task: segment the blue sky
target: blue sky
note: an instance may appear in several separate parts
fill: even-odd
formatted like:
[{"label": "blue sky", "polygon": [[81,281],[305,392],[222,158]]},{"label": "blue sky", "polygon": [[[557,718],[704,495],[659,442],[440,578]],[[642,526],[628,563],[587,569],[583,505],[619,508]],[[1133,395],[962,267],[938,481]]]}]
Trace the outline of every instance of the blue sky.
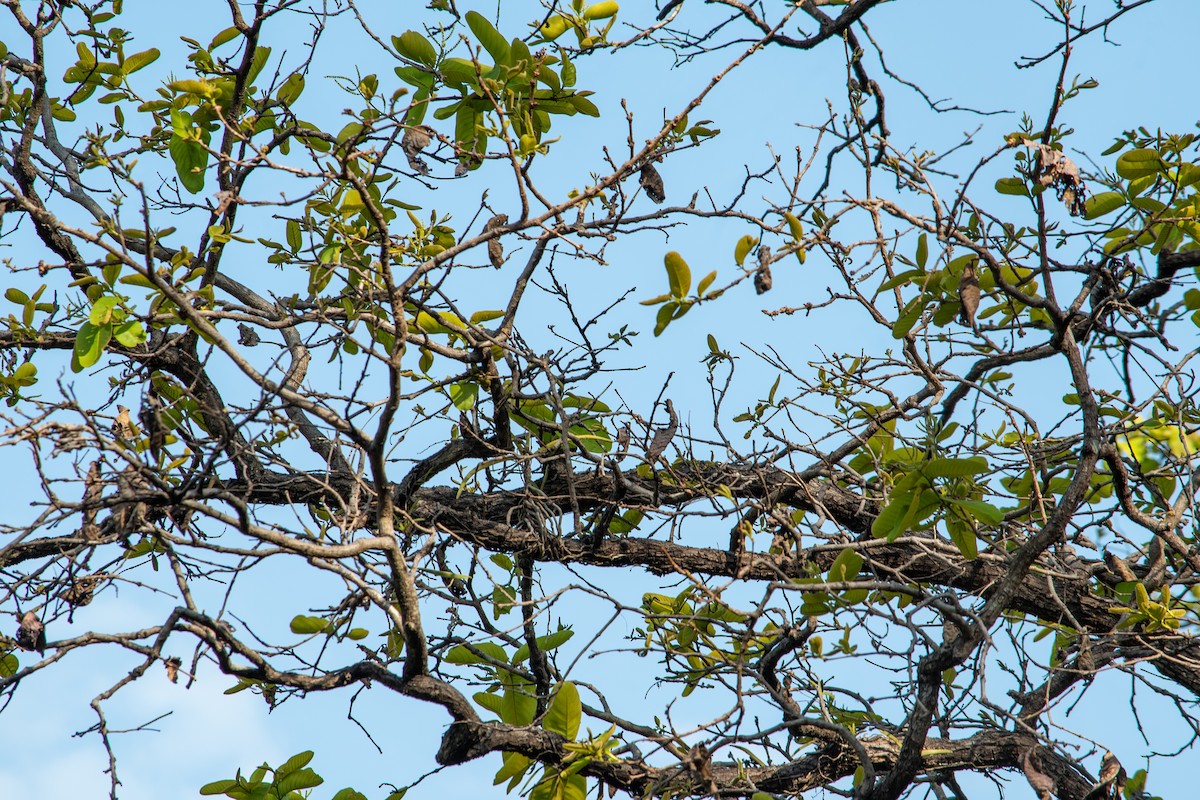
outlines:
[{"label": "blue sky", "polygon": [[[372,798],[386,796],[379,783],[411,781],[431,767],[445,717],[439,710],[374,689],[359,695],[352,713],[384,748],[381,755],[349,717],[349,692],[290,702],[272,712],[253,694],[222,695],[232,682],[208,668],[190,690],[155,675],[133,684],[106,706],[112,728],[135,727],[169,712],[148,730],[116,736],[123,799],[191,797],[200,785],[263,761],[277,763],[299,750],[316,749],[314,768],[328,780],[316,798],[351,784]],[[1014,59],[1044,51],[1057,37],[1033,3],[916,0],[886,4],[867,18],[891,69],[938,98],[1007,115],[930,114],[919,98],[901,86],[885,84],[895,145],[942,148],[983,125],[964,164],[999,145],[1003,133],[1016,129],[1022,112],[1043,120],[1058,61],[1028,70],[1013,70]],[[836,280],[812,258],[803,269],[792,262],[776,270],[774,292],[760,299],[745,284],[711,308],[700,308],[653,340],[653,312],[629,302],[617,314],[643,332],[625,359],[647,367],[618,385],[625,401],[646,412],[669,372],[677,373],[670,393],[688,422],[705,429],[710,412],[702,366],[707,332],[740,357],[741,381],[730,401],[734,410],[766,392],[775,376],[746,350],[771,345],[787,352],[798,367],[823,352],[851,351],[881,343],[887,336],[838,315],[767,317],[759,312],[797,297],[808,299]],[[723,133],[703,148],[679,153],[660,167],[672,203],[710,187],[717,198],[730,193],[745,171],[769,164],[768,145],[789,160],[798,145],[807,156],[813,132],[796,126],[822,120],[827,99],[845,106],[842,54],[832,43],[811,54],[762,52],[728,78],[692,118],[710,118]],[[1111,28],[1109,45],[1095,37],[1078,46],[1070,73],[1098,79],[1101,87],[1070,102],[1060,122],[1077,130],[1071,144],[1095,156],[1124,130],[1140,125],[1183,132],[1197,122],[1190,81],[1195,61],[1182,46],[1167,46],[1171,31],[1191,31],[1200,23],[1200,7],[1190,0],[1163,0],[1128,15]],[[106,797],[105,756],[96,736],[71,737],[96,721],[87,703],[136,662],[92,649],[26,681],[0,720],[0,797]],[[560,125],[564,140],[537,174],[547,191],[558,196],[587,183],[589,171],[602,169],[601,147],[624,148],[620,99],[636,113],[637,137],[646,138],[724,66],[732,49],[676,70],[662,50],[633,48],[579,59],[580,85],[596,88],[601,121],[577,117]],[[731,245],[743,231],[733,224],[692,222],[663,236],[649,235],[611,247],[606,268],[583,265],[570,274],[573,288],[598,311],[616,287],[637,284],[636,300],[664,291],[663,250],[678,249],[701,275],[709,264],[731,278]],[[140,47],[158,46],[165,55],[149,72],[181,67],[180,32],[204,42],[226,24],[224,4],[211,0],[162,14],[163,4],[129,0],[126,11]],[[320,86],[321,76],[377,73],[387,85],[393,63],[361,38],[335,39],[311,74],[306,99],[314,118],[334,119],[345,101]],[[1131,770],[1149,750],[1132,724],[1113,732],[1106,697],[1129,698],[1129,678],[1109,674],[1063,725],[1113,745]],[[237,586],[234,600],[254,609],[254,625],[280,625],[338,588],[296,582],[296,575],[282,570],[263,586]],[[75,633],[161,621],[161,611],[131,592],[104,596],[79,613]],[[435,776],[408,797],[503,796],[501,788],[487,789],[500,759],[493,757]],[[484,190],[499,211],[513,202],[509,186],[489,186],[486,175],[477,174],[422,196],[426,208],[471,214]],[[1151,791],[1167,796],[1187,794],[1189,756],[1153,761]],[[364,12],[385,36],[417,25],[400,11],[405,4],[363,2]],[[512,273],[479,274],[473,308],[485,308]],[[502,4],[507,32],[537,15],[537,4],[523,1]],[[627,655],[578,666],[582,676],[642,666]],[[617,699],[630,705],[664,703],[669,691],[638,688]],[[1149,697],[1143,720],[1150,733],[1175,724]],[[635,604],[645,586],[632,575],[617,589]],[[558,613],[603,615],[603,608],[575,602]],[[22,470],[14,453],[0,452],[0,469]],[[0,16],[0,37],[16,50],[11,24]],[[1016,775],[1009,797],[1029,797],[1028,786]],[[300,19],[279,42],[298,42],[304,34]],[[268,286],[274,276],[266,271],[248,273],[247,281]],[[296,59],[300,48],[277,46],[274,56]],[[527,321],[526,334],[532,341],[546,333]],[[209,602],[220,603],[222,588],[214,586]],[[458,3],[488,11],[495,3]],[[1093,3],[1096,17],[1111,5]]]}]

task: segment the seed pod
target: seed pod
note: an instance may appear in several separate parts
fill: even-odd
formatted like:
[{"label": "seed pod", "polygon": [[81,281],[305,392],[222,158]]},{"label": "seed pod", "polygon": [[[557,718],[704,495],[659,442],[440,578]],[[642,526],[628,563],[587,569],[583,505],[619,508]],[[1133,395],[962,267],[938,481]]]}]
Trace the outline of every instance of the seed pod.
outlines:
[{"label": "seed pod", "polygon": [[665,201],[665,189],[661,176],[652,164],[646,163],[640,170],[639,184],[645,191],[647,196],[655,203],[660,204]]},{"label": "seed pod", "polygon": [[679,421],[671,400],[667,399],[664,403],[669,416],[668,424],[657,430],[654,434],[646,453],[646,461],[653,466],[663,454],[677,432]]},{"label": "seed pod", "polygon": [[754,285],[757,293],[761,295],[765,293],[771,289],[773,284],[772,274],[770,268],[770,264],[771,252],[770,248],[764,245],[759,248],[759,264],[754,277]]}]

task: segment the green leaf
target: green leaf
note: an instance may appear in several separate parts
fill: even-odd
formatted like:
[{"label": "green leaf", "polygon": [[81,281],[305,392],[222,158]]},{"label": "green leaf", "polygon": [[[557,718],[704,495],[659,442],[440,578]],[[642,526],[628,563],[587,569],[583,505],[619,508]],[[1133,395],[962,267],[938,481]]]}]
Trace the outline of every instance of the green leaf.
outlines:
[{"label": "green leaf", "polygon": [[1149,148],[1126,151],[1117,158],[1116,169],[1118,175],[1129,180],[1145,177],[1157,173],[1164,168],[1161,156],[1157,150]]},{"label": "green leaf", "polygon": [[561,734],[573,741],[578,733],[581,722],[581,703],[578,690],[572,682],[568,681],[560,684],[542,722],[544,728]]},{"label": "green leaf", "polygon": [[110,325],[114,322],[114,317],[118,307],[118,301],[116,297],[112,295],[106,295],[99,298],[93,305],[89,315],[89,322],[93,325],[97,326]]},{"label": "green leaf", "polygon": [[170,140],[168,147],[169,153],[176,167],[177,174],[183,187],[192,194],[197,194],[203,190],[205,178],[205,170],[208,158],[208,152],[200,142],[192,139],[184,139],[175,134]]},{"label": "green leaf", "polygon": [[314,751],[304,751],[293,756],[278,767],[275,771],[277,776],[283,777],[292,773],[308,765],[314,757]]},{"label": "green leaf", "polygon": [[286,79],[276,92],[276,99],[285,105],[289,106],[295,103],[299,98],[305,87],[305,80],[304,76],[298,73],[293,73]]},{"label": "green leaf", "polygon": [[503,754],[503,766],[495,775],[494,786],[511,779],[515,784],[533,763],[532,759],[517,753],[508,752]]},{"label": "green leaf", "polygon": [[1024,180],[1020,178],[1009,177],[997,180],[995,186],[996,191],[1001,194],[1019,196],[1029,196],[1029,190]]},{"label": "green leaf", "polygon": [[74,344],[72,370],[77,372],[90,367],[97,363],[104,351],[112,335],[112,329],[108,325],[96,326],[89,322],[84,322],[77,334]]},{"label": "green leaf", "polygon": [[472,10],[467,12],[465,16],[468,26],[479,42],[498,64],[510,65],[510,47],[508,42],[484,16]]},{"label": "green leaf", "polygon": [[5,678],[10,677],[18,671],[19,667],[19,660],[13,653],[9,653],[0,658],[0,678]]},{"label": "green leaf", "polygon": [[[438,67],[445,83],[452,86],[464,86],[468,84],[475,84],[477,80],[476,66],[475,62],[466,59],[454,57],[444,59]],[[479,73],[485,75],[491,70],[491,66],[480,64]]]},{"label": "green leaf", "polygon": [[605,0],[588,6],[583,15],[586,20],[597,20],[609,18],[617,14],[619,10],[619,4],[613,0]]},{"label": "green leaf", "polygon": [[918,297],[911,301],[893,326],[892,335],[894,339],[901,339],[906,336],[921,318],[927,304],[923,297]]},{"label": "green leaf", "polygon": [[697,288],[697,294],[703,296],[706,291],[717,278],[717,271],[713,270],[704,277],[700,282]]},{"label": "green leaf", "polygon": [[678,252],[670,251],[665,255],[664,260],[670,288],[671,295],[678,298],[686,297],[691,287],[691,275],[689,266]]},{"label": "green leaf", "polygon": [[520,726],[526,726],[532,724],[537,711],[537,703],[535,698],[532,694],[532,685],[521,679],[516,679],[511,685],[507,686],[502,696],[500,719],[509,725]]},{"label": "green leaf", "polygon": [[951,539],[962,555],[968,560],[974,560],[978,555],[978,540],[973,530],[968,525],[953,521],[948,521],[947,529]]},{"label": "green leaf", "polygon": [[309,635],[324,632],[329,626],[328,620],[320,617],[301,615],[297,615],[291,621],[289,625],[291,632],[300,635]]},{"label": "green leaf", "polygon": [[852,581],[857,577],[863,563],[862,557],[852,548],[847,547],[841,551],[835,559],[828,572],[827,579],[832,582],[839,581]]},{"label": "green leaf", "polygon": [[318,775],[310,768],[305,767],[276,781],[277,791],[281,797],[291,792],[314,788],[324,783],[324,779]]},{"label": "green leaf", "polygon": [[127,57],[122,64],[122,73],[128,75],[152,63],[160,57],[160,51],[156,48],[151,48]]},{"label": "green leaf", "polygon": [[1116,210],[1125,205],[1125,198],[1121,193],[1110,191],[1094,195],[1088,198],[1085,204],[1085,218],[1089,220],[1099,218]]},{"label": "green leaf", "polygon": [[469,382],[461,382],[447,386],[447,390],[453,405],[461,411],[467,411],[475,406],[479,392],[479,385]]},{"label": "green leaf", "polygon": [[675,313],[680,305],[676,302],[672,301],[664,304],[659,310],[656,316],[656,324],[653,333],[655,337],[659,336],[666,328],[675,317]]},{"label": "green leaf", "polygon": [[[548,652],[562,645],[573,636],[574,631],[570,629],[563,629],[536,639],[540,651]],[[513,664],[523,663],[529,656],[529,649],[527,645],[521,645],[514,654],[512,660]]]},{"label": "green leaf", "polygon": [[[330,800],[367,800],[366,796],[351,788],[344,788],[336,793]],[[388,800],[392,799],[399,800],[403,797],[405,792],[403,790],[389,795]]]},{"label": "green leaf", "polygon": [[987,461],[983,456],[974,456],[967,458],[935,458],[922,468],[924,473],[931,477],[962,477],[986,472],[989,468]]},{"label": "green leaf", "polygon": [[927,234],[923,233],[918,238],[916,253],[916,263],[917,267],[923,270],[926,264],[928,257],[928,247]]},{"label": "green leaf", "polygon": [[1004,519],[1004,512],[995,506],[983,500],[950,498],[949,502],[968,511],[975,520],[984,525],[991,526],[998,525]]},{"label": "green leaf", "polygon": [[[481,663],[488,663],[485,659],[463,645],[456,645],[449,650],[444,658],[447,663],[462,665]],[[508,656],[502,647],[494,643],[483,642],[471,645],[475,650],[489,657],[494,661],[501,663],[508,663]]]},{"label": "green leaf", "polygon": [[735,260],[738,266],[743,266],[746,257],[758,242],[757,238],[747,234],[740,238],[736,244],[734,254]]},{"label": "green leaf", "polygon": [[398,37],[392,36],[392,42],[397,51],[404,57],[430,67],[434,66],[437,60],[437,51],[425,36],[413,30],[407,30]]},{"label": "green leaf", "polygon": [[134,348],[144,343],[147,339],[147,334],[141,322],[137,320],[128,320],[113,327],[112,334],[114,339],[122,346],[128,348]]},{"label": "green leaf", "polygon": [[883,282],[877,290],[877,294],[913,282],[927,274],[923,270],[915,269],[902,272]]},{"label": "green leaf", "polygon": [[286,227],[286,239],[289,247],[293,253],[298,252],[303,244],[302,233],[300,225],[297,220],[288,220]]},{"label": "green leaf", "polygon": [[200,788],[199,793],[206,796],[226,794],[227,790],[234,788],[238,786],[238,781],[230,779],[226,779],[213,782],[205,785]]},{"label": "green leaf", "polygon": [[894,489],[887,506],[881,511],[872,524],[871,532],[875,538],[885,538],[890,541],[905,530],[904,521],[919,500],[920,490],[903,492]]}]

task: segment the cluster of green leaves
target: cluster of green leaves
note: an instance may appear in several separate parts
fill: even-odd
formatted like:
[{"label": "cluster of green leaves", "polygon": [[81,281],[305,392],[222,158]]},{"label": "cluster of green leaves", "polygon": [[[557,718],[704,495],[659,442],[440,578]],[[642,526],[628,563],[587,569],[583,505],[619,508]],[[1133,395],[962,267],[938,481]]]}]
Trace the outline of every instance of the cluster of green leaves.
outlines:
[{"label": "cluster of green leaves", "polygon": [[[544,41],[553,41],[569,30],[575,34],[580,49],[586,50],[606,42],[608,34],[616,20],[620,5],[614,0],[602,0],[585,6],[584,0],[572,0],[570,7],[548,17],[537,29]],[[596,25],[599,21],[605,23],[602,29]]]},{"label": "cluster of green leaves", "polygon": [[597,740],[588,739],[583,742],[576,742],[582,719],[582,706],[577,686],[567,680],[556,687],[541,722],[543,729],[560,734],[568,740],[566,748],[573,756],[562,769],[546,763],[537,774],[529,773],[534,761],[521,754],[508,752],[502,754],[503,762],[494,779],[494,786],[506,782],[506,793],[511,793],[524,782],[521,794],[531,800],[584,800],[587,794],[586,778],[579,773],[596,759],[615,759],[609,751],[617,742],[612,737],[615,726]]},{"label": "cluster of green leaves", "polygon": [[722,666],[746,663],[761,654],[763,647],[772,640],[776,626],[769,622],[761,632],[755,633],[748,628],[749,618],[715,597],[697,603],[695,587],[688,587],[674,597],[656,593],[645,593],[641,606],[646,627],[635,631],[633,635],[644,637],[643,655],[652,650],[662,653],[671,679],[685,684],[681,697],[688,697],[704,679]]},{"label": "cluster of green leaves", "polygon": [[123,266],[118,262],[110,262],[101,271],[102,281],[93,281],[86,287],[86,294],[91,303],[91,309],[87,320],[82,323],[77,333],[72,355],[71,369],[76,373],[93,366],[99,361],[110,341],[114,340],[124,347],[133,348],[146,341],[147,335],[144,325],[136,316],[136,310],[129,305],[129,298],[113,291]]},{"label": "cluster of green leaves", "polygon": [[689,265],[678,252],[670,251],[663,257],[669,286],[669,292],[640,302],[643,306],[660,305],[654,331],[655,336],[660,336],[671,322],[682,317],[699,301],[715,299],[723,294],[723,290],[707,291],[717,277],[717,270],[710,271],[696,287],[696,296],[689,296],[692,286],[692,275]]},{"label": "cluster of green leaves", "polygon": [[[953,248],[946,248],[935,261],[940,267],[931,268],[928,234],[920,234],[913,259],[899,252],[893,252],[894,259],[910,268],[882,281],[875,294],[904,287],[915,287],[919,292],[904,304],[892,328],[893,337],[901,340],[925,320],[937,328],[944,328],[960,316],[962,306],[958,292],[965,271],[969,266],[977,269],[982,301],[976,319],[983,320],[999,315],[997,323],[1002,326],[1009,325],[1021,316],[1034,325],[1049,326],[1049,317],[1043,309],[1028,306],[999,291],[1001,286],[1015,287],[1028,299],[1038,299],[1039,283],[1031,269],[1006,263],[1000,267],[1000,284],[993,270],[978,270],[979,258],[974,252],[953,256]],[[1033,232],[1026,229],[1002,226],[999,238],[1001,252],[1006,255]],[[980,220],[972,214],[964,231],[974,240],[980,237]]]},{"label": "cluster of green leaves", "polygon": [[[215,781],[200,788],[201,796],[225,796],[234,800],[306,800],[312,796],[309,791],[325,782],[309,765],[315,755],[311,750],[294,755],[275,769],[265,763],[253,770],[249,776],[243,776],[240,769],[234,778]],[[367,800],[364,795],[352,788],[344,788],[333,795],[329,800]],[[405,794],[405,789],[388,794],[386,800],[401,800]]]},{"label": "cluster of green leaves", "polygon": [[1152,256],[1164,250],[1175,251],[1200,247],[1200,198],[1195,187],[1200,181],[1200,164],[1196,163],[1197,136],[1193,134],[1175,135],[1152,134],[1143,128],[1126,134],[1102,154],[1108,156],[1116,154],[1115,174],[1108,177],[1109,191],[1094,194],[1087,202],[1086,218],[1097,219],[1121,210],[1116,226],[1104,234],[1106,241],[1103,249],[1106,255],[1119,255],[1146,248]]},{"label": "cluster of green leaves", "polygon": [[513,422],[532,435],[542,450],[553,450],[561,447],[560,443],[565,426],[568,437],[567,446],[572,449],[581,448],[587,452],[600,454],[611,452],[613,445],[612,437],[604,423],[605,416],[611,414],[611,408],[601,400],[591,397],[568,394],[561,398],[562,415],[544,400],[517,399],[512,402],[511,415]]},{"label": "cluster of green leaves", "polygon": [[957,432],[958,425],[953,423],[930,435],[922,446],[897,443],[895,433],[885,427],[870,438],[863,449],[851,462],[851,468],[863,474],[877,473],[889,488],[887,503],[873,522],[873,536],[893,541],[907,531],[943,523],[950,538],[966,558],[973,559],[978,555],[977,526],[996,526],[1003,518],[1003,511],[982,498],[988,494],[986,486],[975,477],[991,471],[987,459],[981,454],[963,458],[943,455],[939,446]]},{"label": "cluster of green leaves", "polygon": [[[58,121],[73,121],[77,117],[72,107],[84,102],[99,89],[106,90],[97,100],[102,104],[115,104],[123,100],[136,100],[137,96],[128,83],[128,77],[159,59],[160,52],[156,47],[126,55],[125,49],[131,38],[129,32],[119,27],[100,27],[121,15],[123,2],[115,0],[110,11],[102,11],[98,8],[81,8],[87,21],[85,29],[90,44],[80,41],[76,43],[77,60],[65,72],[62,79],[65,84],[76,86],[66,98],[52,100],[52,115]],[[125,119],[119,106],[115,106],[114,111],[119,128]],[[22,99],[17,99],[17,108],[23,102],[27,109],[30,98],[26,89]],[[7,54],[7,49],[0,45],[4,52],[0,57]]]},{"label": "cluster of green leaves", "polygon": [[[399,78],[415,88],[410,110],[405,119],[406,125],[420,125],[434,100],[443,103],[431,114],[435,120],[455,119],[455,151],[463,168],[476,169],[487,153],[490,138],[499,137],[516,141],[515,154],[522,158],[545,150],[549,143],[542,140],[552,125],[552,115],[574,116],[579,113],[598,118],[600,110],[588,98],[593,92],[574,90],[577,73],[565,50],[553,55],[543,49],[534,54],[520,38],[507,39],[484,16],[469,10],[464,18],[473,36],[471,59],[445,55],[425,35],[411,30],[392,38],[393,47],[409,63],[394,70]],[[494,63],[488,63],[475,56],[481,46]],[[442,86],[454,93],[446,97],[437,91]]]},{"label": "cluster of green leaves", "polygon": [[[495,776],[494,784],[508,783],[506,791],[510,793],[524,781],[528,784],[522,793],[539,800],[582,800],[586,793],[586,779],[578,773],[595,759],[609,757],[608,752],[614,742],[611,730],[597,741],[576,742],[582,719],[582,707],[578,689],[568,680],[556,687],[540,722],[543,729],[561,734],[571,743],[567,748],[575,755],[562,770],[545,764],[537,776],[529,773],[534,761],[518,753],[504,753],[502,766]],[[504,723],[515,726],[529,726],[537,722],[536,687],[517,668],[531,657],[528,645],[521,645],[510,654],[502,645],[491,642],[454,645],[443,658],[446,663],[473,666],[491,686],[473,696],[477,704],[495,714]],[[537,638],[538,650],[549,653],[568,642],[574,634],[570,628],[561,629]]]}]

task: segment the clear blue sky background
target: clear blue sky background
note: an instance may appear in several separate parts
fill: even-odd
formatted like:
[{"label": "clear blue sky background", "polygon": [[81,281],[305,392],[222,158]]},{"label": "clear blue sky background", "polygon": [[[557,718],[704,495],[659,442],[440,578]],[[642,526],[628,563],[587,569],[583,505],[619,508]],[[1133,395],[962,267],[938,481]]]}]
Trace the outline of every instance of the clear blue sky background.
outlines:
[{"label": "clear blue sky background", "polygon": [[[446,717],[440,710],[376,689],[359,694],[353,712],[385,751],[381,755],[348,717],[349,691],[285,704],[271,713],[252,693],[222,696],[232,682],[208,668],[190,690],[157,674],[137,682],[106,707],[112,728],[134,728],[169,712],[148,730],[115,737],[126,800],[194,796],[199,785],[261,762],[278,763],[298,750],[316,749],[314,768],[328,780],[313,796],[324,797],[349,784],[373,798],[385,796],[381,782],[406,783],[430,767]],[[1024,112],[1043,120],[1058,62],[1017,72],[1014,59],[1043,52],[1058,36],[1029,1],[977,3],[955,0],[897,0],[866,17],[893,71],[920,85],[933,97],[987,110],[1008,109],[1005,116],[931,115],[908,89],[885,82],[895,146],[947,147],[982,123],[977,145],[960,165],[995,148]],[[711,309],[699,309],[654,341],[652,311],[629,304],[621,314],[642,333],[629,360],[650,366],[620,387],[624,398],[645,413],[669,370],[679,372],[671,393],[694,426],[703,428],[710,413],[701,365],[707,331],[744,359],[737,398],[743,405],[767,390],[776,373],[757,364],[742,346],[775,345],[799,367],[822,351],[855,351],[885,338],[837,316],[765,318],[760,309],[815,299],[835,280],[815,258],[804,267],[780,264],[773,293],[760,300],[745,285]],[[724,133],[706,147],[675,156],[660,167],[673,203],[709,186],[720,201],[742,177],[744,163],[759,170],[768,162],[767,144],[788,160],[797,144],[808,154],[813,134],[795,123],[818,123],[825,115],[825,97],[845,106],[842,53],[832,43],[811,54],[767,50],[737,70],[692,118],[711,118]],[[1176,39],[1200,26],[1200,7],[1191,0],[1164,0],[1122,18],[1110,31],[1111,44],[1094,37],[1078,47],[1071,72],[1098,79],[1101,87],[1069,103],[1061,123],[1077,130],[1070,144],[1096,156],[1122,131],[1139,125],[1182,132],[1195,127],[1194,58]],[[104,752],[95,736],[71,737],[95,723],[87,703],[136,662],[90,649],[28,680],[0,718],[0,797],[70,797],[88,800],[107,796]],[[579,59],[580,85],[595,88],[603,120],[577,118],[556,125],[564,141],[539,173],[544,188],[561,196],[601,169],[600,147],[623,151],[622,97],[637,115],[637,138],[646,138],[724,66],[732,50],[676,70],[661,50],[633,48]],[[663,236],[643,237],[610,250],[608,268],[577,267],[570,280],[584,298],[594,286],[596,311],[617,287],[637,284],[639,300],[665,290],[661,252],[676,248],[688,258],[696,275],[718,266],[730,278],[732,242],[744,231],[727,224],[692,223]],[[170,3],[129,0],[126,27],[133,29],[139,49],[154,45],[165,51],[156,73],[181,65],[180,32],[205,42],[228,22],[224,2]],[[327,120],[347,102],[320,86],[322,76],[376,73],[390,87],[392,65],[383,52],[355,37],[341,38],[351,22],[335,21],[305,95],[313,118]],[[1129,698],[1129,679],[1108,675],[1063,725],[1111,744],[1132,771],[1153,748],[1143,742],[1127,714],[1115,731],[1111,706]],[[320,605],[321,588],[281,570],[270,586],[240,587],[231,605],[252,606],[256,625],[285,625],[292,615]],[[51,631],[51,637],[159,622],[162,611],[143,606],[140,594],[105,595],[78,614],[75,629]],[[408,795],[413,798],[503,796],[501,788],[487,789],[500,759],[492,757],[436,776]],[[1151,763],[1151,791],[1169,797],[1191,797],[1190,754]],[[474,210],[488,180],[483,171],[420,200],[441,211]],[[380,34],[397,34],[418,24],[402,9],[421,5],[364,0],[363,7]],[[503,30],[512,33],[538,14],[535,2],[504,2]],[[303,28],[295,19],[291,37],[268,36],[277,56],[298,57]],[[628,656],[580,666],[580,675],[622,669],[635,673],[643,666]],[[1179,731],[1166,710],[1147,698],[1145,729]],[[476,308],[490,307],[492,278],[500,288],[512,275],[508,269],[478,283]],[[638,686],[620,701],[653,706],[671,694]],[[515,208],[508,185],[491,186],[489,200],[501,211]],[[636,603],[646,584],[632,575],[617,590]],[[19,53],[11,24],[0,15],[0,37]],[[1032,796],[1021,776],[1015,776],[1006,797]],[[536,342],[535,316],[527,313],[524,333]],[[496,3],[459,3],[460,11],[472,6],[490,14]],[[0,472],[23,470],[19,460],[0,461]],[[271,280],[266,270],[244,276],[252,284]],[[592,611],[578,603],[562,612],[583,615]],[[1097,17],[1112,5],[1098,2],[1089,14]]]}]

